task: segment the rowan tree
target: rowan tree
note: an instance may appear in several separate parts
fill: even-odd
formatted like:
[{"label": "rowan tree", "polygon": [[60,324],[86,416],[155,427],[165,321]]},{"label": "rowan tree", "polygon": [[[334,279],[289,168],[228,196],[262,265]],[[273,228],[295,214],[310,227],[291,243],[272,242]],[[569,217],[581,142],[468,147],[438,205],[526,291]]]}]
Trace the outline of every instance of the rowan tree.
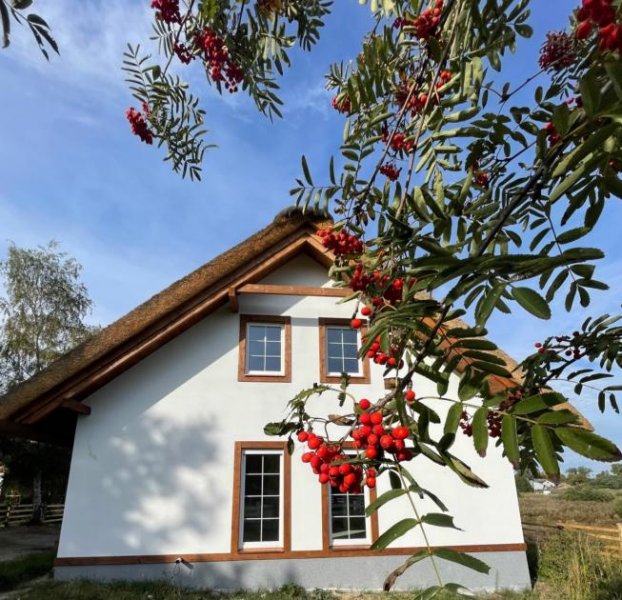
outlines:
[{"label": "rowan tree", "polygon": [[[292,193],[301,209],[331,210],[338,221],[318,233],[337,259],[331,273],[336,285],[352,290],[353,328],[369,325],[362,353],[384,367],[394,386],[382,398],[360,399],[351,395],[346,374],[340,387],[313,386],[290,401],[291,416],[265,428],[268,433],[288,436],[308,446],[303,457],[324,484],[355,491],[386,473],[395,488],[380,497],[370,511],[397,496],[408,495],[417,516],[394,524],[374,545],[381,549],[413,527],[454,527],[440,498],[420,487],[405,463],[428,460],[452,470],[466,485],[487,486],[451,448],[457,435],[468,435],[481,456],[493,441],[516,467],[559,477],[559,462],[566,446],[594,460],[615,461],[622,457],[617,446],[583,427],[574,412],[562,406],[567,399],[553,388],[557,380],[572,381],[577,393],[593,392],[600,409],[618,411],[616,394],[622,387],[610,380],[622,363],[620,317],[596,314],[580,323],[571,323],[574,306],[589,307],[592,293],[609,289],[595,274],[602,250],[581,244],[584,237],[603,224],[609,203],[622,196],[620,137],[622,133],[622,1],[586,0],[570,12],[567,30],[549,33],[529,79],[500,84],[508,52],[521,53],[522,39],[532,36],[528,0],[363,0],[374,19],[353,62],[330,66],[326,84],[334,93],[333,106],[344,118],[343,142],[320,182],[305,160]],[[174,170],[198,180],[205,148],[205,115],[198,98],[179,76],[191,62],[204,68],[207,83],[224,93],[247,93],[266,116],[280,117],[278,83],[295,45],[311,51],[332,8],[326,0],[152,0],[157,56],[148,55],[138,46],[129,46],[123,66],[137,104],[126,111],[132,131],[142,142],[163,146]],[[525,311],[541,319],[550,319],[552,301],[562,295],[571,325],[556,336],[541,340],[515,373],[486,336],[486,324],[493,312]],[[483,571],[488,568],[474,558],[445,549],[427,548],[387,578],[387,588],[411,564],[440,557]],[[308,398],[331,393],[343,413],[330,418],[307,414]],[[418,396],[413,377],[424,377],[436,383],[437,395],[427,398]],[[423,515],[416,509],[419,494],[433,499],[441,512]],[[461,364],[458,399],[447,397],[449,376]],[[359,451],[355,460],[341,452],[345,440],[352,440]],[[422,593],[428,598],[449,586],[439,578],[438,585]],[[472,318],[472,327],[457,320],[466,314]]]}]

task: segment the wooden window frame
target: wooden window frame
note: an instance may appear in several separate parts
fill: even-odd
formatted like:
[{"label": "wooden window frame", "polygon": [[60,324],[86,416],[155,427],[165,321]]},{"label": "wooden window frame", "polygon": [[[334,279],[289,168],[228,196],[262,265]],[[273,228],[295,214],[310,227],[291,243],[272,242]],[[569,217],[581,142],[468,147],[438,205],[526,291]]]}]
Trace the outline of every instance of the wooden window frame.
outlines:
[{"label": "wooden window frame", "polygon": [[[373,512],[370,517],[366,517],[366,524],[369,528],[367,540],[361,539],[357,544],[357,540],[334,543],[331,538],[331,522],[330,496],[329,483],[322,485],[322,494],[321,498],[322,508],[322,548],[323,552],[332,552],[336,553],[343,552],[369,549],[379,536],[379,524],[377,511]],[[368,496],[366,493],[366,499],[370,504],[376,501],[377,497],[377,493],[376,488],[368,488]],[[354,444],[350,442],[344,444],[343,449],[353,451],[355,450]]]},{"label": "wooden window frame", "polygon": [[[238,381],[243,382],[258,382],[287,383],[291,382],[291,317],[258,315],[240,315],[239,348],[238,373]],[[273,374],[247,373],[246,366],[247,330],[249,324],[275,324],[283,326],[283,342],[282,346],[283,374]]]},{"label": "wooden window frame", "polygon": [[[232,555],[283,552],[291,552],[291,457],[287,450],[287,442],[250,442],[244,441],[235,443],[232,513],[232,524],[231,551]],[[240,539],[241,529],[241,512],[242,500],[241,496],[242,482],[242,467],[243,455],[247,450],[256,451],[276,451],[282,453],[283,474],[282,487],[283,491],[282,532],[283,530],[282,544],[277,546],[257,546],[251,545],[243,547]]]},{"label": "wooden window frame", "polygon": [[[327,338],[326,331],[328,326],[345,327],[350,327],[350,320],[346,319],[330,318],[319,318],[319,343],[320,383],[340,383],[343,378],[328,373],[328,366],[327,361],[328,357],[327,348]],[[350,375],[350,384],[370,384],[370,371],[369,360],[366,356],[359,359],[361,363],[362,373],[359,375]],[[367,326],[364,323],[358,333],[360,339],[367,333]]]}]

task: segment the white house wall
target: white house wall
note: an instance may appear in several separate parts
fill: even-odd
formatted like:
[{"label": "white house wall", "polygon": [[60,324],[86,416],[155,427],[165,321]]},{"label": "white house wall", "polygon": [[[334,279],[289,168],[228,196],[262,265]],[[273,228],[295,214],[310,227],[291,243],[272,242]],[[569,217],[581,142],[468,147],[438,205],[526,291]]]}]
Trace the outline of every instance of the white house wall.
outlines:
[{"label": "white house wall", "polygon": [[[318,317],[352,317],[353,303],[337,305],[336,298],[241,295],[239,315],[223,307],[86,399],[93,413],[78,419],[58,557],[80,557],[228,553],[231,549],[234,441],[275,441],[262,433],[265,422],[283,419],[288,399],[320,379]],[[487,491],[468,487],[449,471],[419,457],[409,464],[416,479],[442,497],[461,530],[427,528],[432,545],[509,545],[523,542],[512,469],[493,446],[485,460],[475,455],[471,440],[459,434],[454,449],[491,487]],[[237,382],[240,314],[289,315],[292,328],[292,383]],[[322,550],[321,487],[308,466],[299,460],[303,449],[297,444],[291,470],[291,551]],[[316,286],[329,284],[325,271],[311,259],[301,256],[268,277],[264,282]],[[385,394],[381,368],[371,364],[371,384],[350,387],[357,397],[377,398]],[[405,502],[391,502],[379,512],[380,532],[411,512]],[[336,398],[324,395],[310,403],[313,411],[323,414],[339,412]],[[435,395],[435,385],[419,378],[414,381],[418,396]],[[422,546],[421,533],[413,532],[397,541],[394,546]],[[439,511],[429,500],[420,501],[420,511]],[[452,376],[449,395],[455,397],[458,377]],[[387,489],[388,479],[379,478],[378,494]],[[449,403],[437,402],[433,408],[443,412]]]}]

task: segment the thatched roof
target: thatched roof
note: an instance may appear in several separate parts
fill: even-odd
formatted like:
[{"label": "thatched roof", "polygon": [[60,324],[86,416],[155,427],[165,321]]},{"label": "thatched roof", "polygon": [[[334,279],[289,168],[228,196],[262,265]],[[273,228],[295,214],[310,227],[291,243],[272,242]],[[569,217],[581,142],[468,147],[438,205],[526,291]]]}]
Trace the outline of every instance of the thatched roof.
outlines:
[{"label": "thatched roof", "polygon": [[[326,253],[314,235],[317,227],[331,221],[327,213],[309,212],[303,214],[299,209],[291,208],[280,213],[270,225],[171,285],[116,321],[27,381],[17,386],[0,399],[0,433],[50,441],[60,438],[71,441],[76,414],[88,410],[80,401],[218,308],[235,299],[235,288],[258,281],[299,253],[307,252],[327,267],[332,261],[331,256]],[[516,379],[497,381],[499,387],[514,387],[520,383],[520,374],[516,372]],[[518,364],[500,350],[511,372]]]}]

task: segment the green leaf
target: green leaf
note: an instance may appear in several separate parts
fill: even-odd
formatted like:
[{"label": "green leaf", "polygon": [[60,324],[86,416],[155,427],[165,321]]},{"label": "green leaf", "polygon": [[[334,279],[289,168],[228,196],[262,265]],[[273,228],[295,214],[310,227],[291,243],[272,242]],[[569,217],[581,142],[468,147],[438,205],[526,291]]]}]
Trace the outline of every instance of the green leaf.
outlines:
[{"label": "green leaf", "polygon": [[559,480],[559,465],[556,456],[554,447],[549,432],[546,428],[539,425],[533,425],[531,429],[533,445],[536,456],[542,467],[547,475],[555,480]]},{"label": "green leaf", "polygon": [[488,444],[488,430],[487,421],[488,409],[485,407],[480,407],[475,413],[472,420],[473,440],[475,448],[479,455],[483,457],[486,455],[486,451]]},{"label": "green leaf", "polygon": [[512,407],[511,412],[516,415],[526,415],[543,410],[558,404],[566,402],[566,398],[561,394],[553,392],[538,394],[524,398]]},{"label": "green leaf", "polygon": [[507,457],[515,468],[518,468],[520,461],[520,452],[518,443],[516,419],[510,415],[505,415],[502,420],[502,428],[501,437],[505,452]]},{"label": "green leaf", "polygon": [[396,580],[408,570],[412,566],[418,562],[430,556],[430,552],[426,549],[418,552],[412,555],[397,568],[387,576],[383,585],[383,590],[388,592],[392,588]]},{"label": "green leaf", "polygon": [[581,455],[594,460],[611,462],[622,459],[622,454],[616,445],[612,442],[587,430],[576,428],[564,427],[560,427],[555,430],[556,435],[565,445]]},{"label": "green leaf", "polygon": [[386,531],[372,544],[371,549],[376,550],[383,550],[396,540],[404,535],[420,523],[417,519],[409,518],[405,518],[393,525]]},{"label": "green leaf", "polygon": [[308,184],[312,186],[314,184],[313,183],[309,169],[306,158],[303,154],[301,160],[304,176]]},{"label": "green leaf", "polygon": [[532,289],[525,287],[512,287],[512,295],[519,305],[535,316],[541,319],[550,319],[551,315],[551,311],[549,306],[545,299]]},{"label": "green leaf", "polygon": [[453,434],[457,431],[461,418],[462,413],[464,409],[463,408],[462,404],[457,402],[457,403],[452,404],[448,411],[444,427],[444,434]]},{"label": "green leaf", "polygon": [[463,462],[455,456],[447,455],[447,464],[460,478],[464,482],[474,487],[485,488],[489,488],[488,484],[479,477]]},{"label": "green leaf", "polygon": [[378,497],[375,501],[371,503],[366,507],[365,512],[366,516],[370,516],[374,512],[389,501],[399,497],[407,493],[407,490],[399,488],[401,489],[392,489],[385,492]]},{"label": "green leaf", "polygon": [[456,527],[453,521],[453,516],[441,513],[429,513],[421,516],[421,522],[430,525],[437,527],[453,528],[454,529],[460,530],[460,528]]},{"label": "green leaf", "polygon": [[579,86],[583,106],[587,115],[591,117],[598,111],[601,97],[601,87],[596,74],[594,70],[590,70],[580,81]]},{"label": "green leaf", "polygon": [[434,550],[434,554],[440,558],[450,561],[468,568],[480,573],[487,574],[490,572],[490,567],[482,561],[468,554],[449,549],[450,548],[438,548]]},{"label": "green leaf", "polygon": [[577,422],[578,418],[577,415],[568,410],[554,410],[541,415],[537,420],[540,425],[560,425]]}]

